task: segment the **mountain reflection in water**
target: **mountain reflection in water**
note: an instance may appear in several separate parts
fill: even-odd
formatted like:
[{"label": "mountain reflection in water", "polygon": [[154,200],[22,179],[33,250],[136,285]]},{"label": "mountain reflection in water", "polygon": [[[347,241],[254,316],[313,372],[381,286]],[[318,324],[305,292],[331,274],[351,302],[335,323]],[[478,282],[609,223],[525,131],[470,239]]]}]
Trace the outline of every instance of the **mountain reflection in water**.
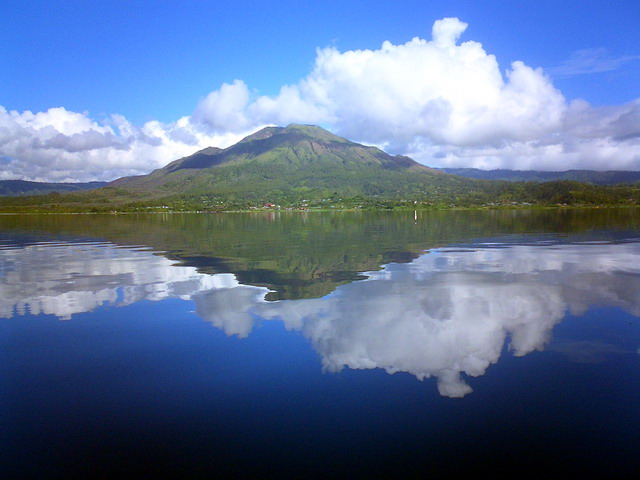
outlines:
[{"label": "mountain reflection in water", "polygon": [[[419,379],[436,377],[440,395],[460,398],[473,391],[463,376],[479,377],[508,350],[518,357],[544,348],[552,341],[552,330],[567,314],[580,315],[593,306],[620,307],[636,317],[640,316],[640,244],[635,237],[602,242],[578,241],[563,243],[556,237],[521,244],[511,238],[509,243],[477,243],[432,249],[407,263],[387,263],[380,271],[363,272],[366,279],[337,286],[334,291],[319,298],[267,301],[270,290],[264,286],[242,285],[233,273],[203,274],[194,267],[178,265],[161,254],[142,247],[126,249],[107,242],[79,242],[35,243],[0,248],[0,317],[12,318],[28,312],[54,315],[63,321],[103,305],[113,307],[174,298],[194,301],[196,314],[231,336],[248,337],[257,322],[282,322],[287,329],[301,332],[320,357],[324,370],[334,373],[343,369],[385,369],[388,373],[407,372]],[[636,353],[608,343],[599,346],[600,354]],[[571,356],[569,352],[558,346],[555,351]]]}]

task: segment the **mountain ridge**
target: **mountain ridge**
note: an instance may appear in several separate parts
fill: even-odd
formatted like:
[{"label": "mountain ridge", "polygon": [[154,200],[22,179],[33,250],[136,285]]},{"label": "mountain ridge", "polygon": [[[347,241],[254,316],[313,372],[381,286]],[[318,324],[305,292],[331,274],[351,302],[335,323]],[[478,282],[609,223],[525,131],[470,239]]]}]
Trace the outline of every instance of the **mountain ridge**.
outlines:
[{"label": "mountain ridge", "polygon": [[602,186],[609,186],[623,184],[631,184],[640,182],[640,171],[626,171],[610,170],[602,171],[583,169],[575,169],[559,171],[522,170],[500,169],[485,170],[474,168],[437,168],[446,173],[462,176],[468,178],[491,180],[497,180],[515,182],[529,181],[536,182],[546,182],[562,180],[577,181]]},{"label": "mountain ridge", "polygon": [[394,196],[424,191],[435,178],[445,183],[468,184],[469,180],[455,177],[423,165],[406,156],[390,155],[376,147],[362,145],[331,133],[318,126],[293,124],[286,127],[265,127],[225,149],[210,147],[176,160],[146,176],[120,178],[108,186],[127,190],[195,195],[200,194],[243,197],[251,200],[290,197],[286,192],[293,191],[308,197],[320,198],[335,193],[339,196],[376,195]]},{"label": "mountain ridge", "polygon": [[15,196],[38,195],[53,193],[60,193],[87,190],[98,188],[106,186],[109,182],[103,182],[99,181],[74,183],[68,182],[59,183],[53,182],[36,182],[24,180],[0,180],[0,196]]},{"label": "mountain ridge", "polygon": [[360,153],[367,152],[379,159],[382,166],[390,168],[397,166],[410,167],[436,173],[436,171],[404,156],[392,156],[375,147],[362,145],[331,133],[318,126],[308,125],[292,124],[286,127],[266,127],[244,138],[235,144],[225,149],[209,147],[172,162],[160,170],[168,173],[187,168],[207,168],[231,162],[240,163],[249,155],[257,157],[271,151],[279,149],[288,144],[297,147],[296,153],[303,148],[305,141],[311,149],[311,153],[317,155],[338,155],[348,149],[355,149]]}]

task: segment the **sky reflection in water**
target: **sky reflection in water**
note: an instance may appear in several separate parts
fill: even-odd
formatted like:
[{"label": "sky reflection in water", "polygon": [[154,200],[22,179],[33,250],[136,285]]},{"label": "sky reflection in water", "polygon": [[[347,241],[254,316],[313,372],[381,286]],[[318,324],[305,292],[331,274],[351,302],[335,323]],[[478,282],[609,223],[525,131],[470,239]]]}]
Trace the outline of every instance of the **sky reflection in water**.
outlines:
[{"label": "sky reflection in water", "polygon": [[640,243],[633,239],[615,243],[557,243],[553,241],[523,244],[477,244],[431,250],[408,264],[388,264],[380,271],[366,272],[367,279],[342,285],[324,298],[266,301],[267,288],[240,284],[233,274],[202,275],[193,267],[180,266],[160,254],[141,248],[123,248],[106,243],[54,243],[0,248],[0,317],[12,318],[25,313],[54,315],[67,321],[75,314],[91,311],[102,305],[121,306],[145,300],[156,301],[172,298],[194,301],[196,314],[231,336],[248,337],[258,321],[281,321],[287,329],[301,332],[311,343],[326,371],[336,372],[346,367],[352,369],[385,369],[388,373],[407,372],[420,379],[436,377],[440,395],[460,398],[473,391],[463,377],[479,377],[504,354],[505,344],[512,355],[522,356],[536,350],[551,349],[577,361],[594,361],[606,355],[639,353],[611,342],[552,345],[552,330],[567,314],[582,315],[592,306],[620,307],[636,317],[640,316]]}]

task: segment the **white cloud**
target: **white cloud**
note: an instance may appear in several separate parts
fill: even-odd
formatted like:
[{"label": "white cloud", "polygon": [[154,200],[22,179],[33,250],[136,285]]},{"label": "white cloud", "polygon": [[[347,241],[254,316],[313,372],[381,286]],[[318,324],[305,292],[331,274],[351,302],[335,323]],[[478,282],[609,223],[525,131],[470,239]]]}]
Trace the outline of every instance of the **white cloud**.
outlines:
[{"label": "white cloud", "polygon": [[[457,42],[468,26],[454,17],[435,22],[431,41],[417,38],[399,46],[385,41],[379,50],[357,50],[342,52],[330,47],[318,50],[313,71],[295,85],[287,85],[274,97],[259,97],[242,104],[241,110],[226,115],[252,120],[256,124],[302,122],[329,125],[333,131],[354,140],[378,145],[394,153],[407,154],[427,165],[556,170],[576,168],[640,170],[639,142],[637,131],[638,101],[615,107],[592,108],[585,101],[569,104],[542,69],[530,67],[516,60],[504,74],[494,56],[487,53],[479,42]],[[207,108],[202,102],[197,111]],[[224,88],[215,93],[224,94]]]},{"label": "white cloud", "polygon": [[240,80],[236,80],[231,84],[224,84],[217,90],[210,93],[198,105],[192,116],[193,120],[198,123],[203,124],[215,131],[224,132],[230,131],[235,132],[243,131],[253,126],[245,114],[245,110],[249,102],[249,91],[245,83]]},{"label": "white cloud", "polygon": [[0,180],[16,178],[39,181],[72,181],[111,180],[128,175],[144,174],[161,167],[170,161],[211,145],[228,146],[240,140],[247,132],[239,134],[231,132],[206,132],[195,127],[190,118],[185,117],[171,124],[165,124],[155,121],[148,122],[141,127],[135,126],[120,115],[113,115],[99,123],[89,118],[88,114],[68,111],[60,107],[37,113],[9,111],[0,106],[0,156],[5,158]]},{"label": "white cloud", "polygon": [[315,123],[330,123],[337,132],[350,138],[371,143],[393,144],[396,149],[404,149],[417,138],[433,143],[459,146],[480,145],[498,140],[531,140],[559,126],[566,106],[563,98],[541,71],[532,69],[521,62],[514,62],[505,79],[501,73],[495,57],[487,54],[478,42],[454,43],[468,26],[456,19],[445,19],[434,23],[433,42],[415,38],[402,46],[384,42],[380,50],[360,50],[341,53],[334,48],[318,50],[314,70],[296,85],[284,87],[275,98],[261,97],[245,108],[260,123],[284,123],[300,121]]},{"label": "white cloud", "polygon": [[[583,101],[568,103],[543,70],[515,60],[505,71],[478,41],[459,41],[468,25],[454,17],[434,22],[431,41],[417,37],[399,46],[386,41],[376,50],[354,50],[342,52],[332,47],[318,49],[312,72],[295,84],[283,86],[276,96],[260,96],[239,78],[211,92],[196,105],[192,115],[168,124],[152,121],[138,128],[117,114],[99,123],[87,115],[55,107],[44,112],[9,112],[0,106],[0,159],[5,165],[1,178],[25,178],[35,180],[112,179],[125,175],[146,173],[173,160],[208,146],[226,147],[251,132],[268,124],[285,125],[292,122],[319,124],[353,140],[382,147],[391,153],[403,153],[431,166],[562,170],[576,168],[640,170],[639,99],[624,105],[596,108]],[[604,71],[632,58],[606,59],[600,50],[581,53],[565,66],[566,71]]]}]

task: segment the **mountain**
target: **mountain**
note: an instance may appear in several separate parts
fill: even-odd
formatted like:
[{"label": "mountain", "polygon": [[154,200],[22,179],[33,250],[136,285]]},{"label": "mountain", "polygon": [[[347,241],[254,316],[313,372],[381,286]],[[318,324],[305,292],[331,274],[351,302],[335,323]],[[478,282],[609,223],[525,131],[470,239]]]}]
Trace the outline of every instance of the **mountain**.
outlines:
[{"label": "mountain", "polygon": [[333,134],[317,126],[293,125],[286,127],[267,127],[245,138],[236,144],[225,149],[207,148],[187,157],[179,159],[145,176],[122,178],[111,183],[108,187],[157,196],[184,195],[226,199],[239,199],[250,202],[283,202],[325,198],[364,197],[399,198],[420,196],[435,199],[453,189],[457,191],[469,189],[474,183],[467,179],[447,174],[420,164],[405,156],[392,156],[375,147],[361,145]]},{"label": "mountain", "polygon": [[479,179],[513,181],[524,181],[545,182],[561,180],[575,181],[603,186],[608,185],[630,184],[640,182],[640,172],[636,171],[605,171],[583,170],[553,171],[515,170],[500,169],[490,170],[484,170],[472,168],[439,168],[443,172],[470,178]]},{"label": "mountain", "polygon": [[422,165],[405,156],[387,154],[378,148],[355,143],[316,126],[294,124],[287,127],[267,127],[224,149],[210,147],[175,161],[147,175],[121,178],[103,187],[86,192],[80,191],[48,195],[0,198],[0,210],[4,212],[36,212],[191,211],[246,210],[279,206],[286,208],[354,208],[436,207],[440,208],[478,206],[490,207],[524,205],[640,205],[640,184],[621,186],[601,186],[570,180],[539,182],[514,182],[470,178],[445,172]]},{"label": "mountain", "polygon": [[41,195],[56,192],[60,193],[93,189],[105,186],[107,182],[68,183],[51,183],[35,182],[20,180],[2,180],[0,183],[0,196],[10,196]]}]

